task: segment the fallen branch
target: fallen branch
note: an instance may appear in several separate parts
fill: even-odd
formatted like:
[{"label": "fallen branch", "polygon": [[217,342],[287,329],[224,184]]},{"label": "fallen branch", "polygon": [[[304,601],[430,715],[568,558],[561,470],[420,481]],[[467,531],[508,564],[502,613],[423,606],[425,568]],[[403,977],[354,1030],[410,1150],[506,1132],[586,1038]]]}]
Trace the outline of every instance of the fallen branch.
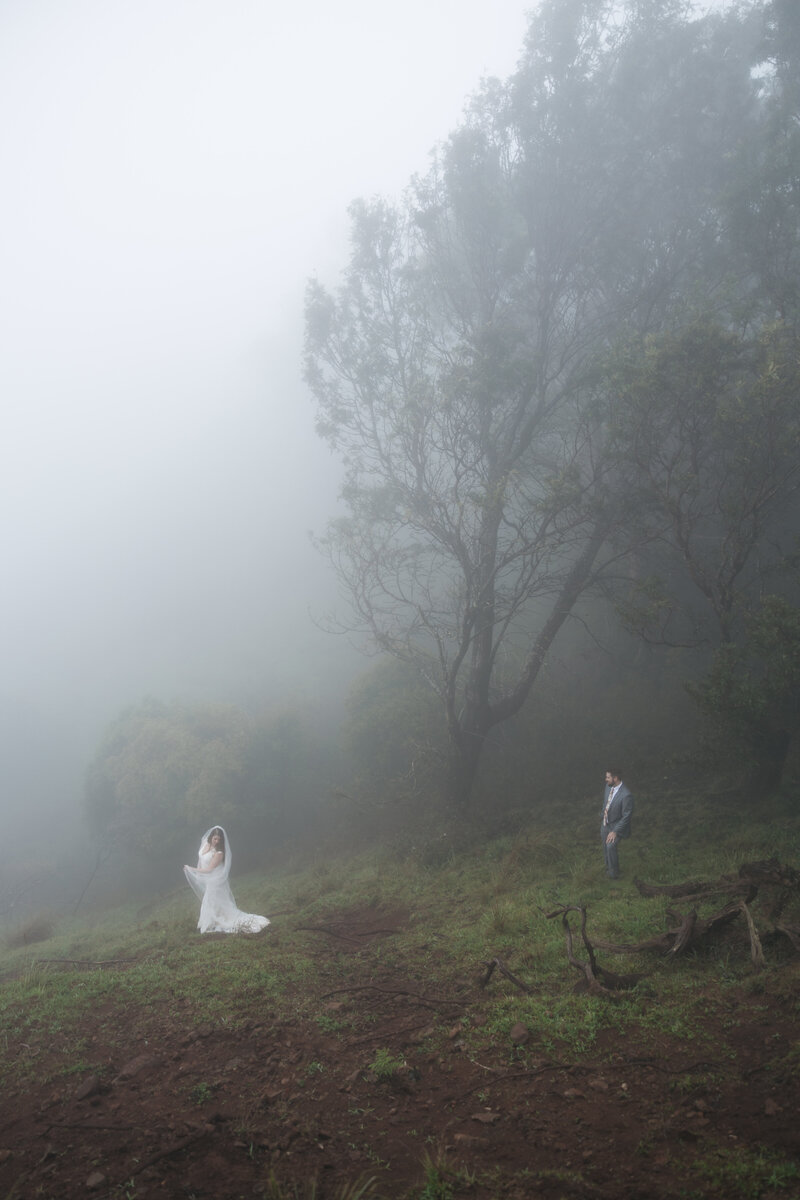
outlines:
[{"label": "fallen branch", "polygon": [[618,944],[598,939],[594,941],[595,948],[619,955],[640,953],[650,951],[659,951],[665,955],[670,949],[673,943],[673,936],[669,931],[639,943],[633,944]]},{"label": "fallen branch", "polygon": [[481,987],[486,987],[495,969],[496,969],[516,986],[527,994],[532,994],[532,989],[513,974],[502,962],[499,958],[495,958],[489,961],[484,961],[483,964],[487,969],[486,973],[481,982]]}]

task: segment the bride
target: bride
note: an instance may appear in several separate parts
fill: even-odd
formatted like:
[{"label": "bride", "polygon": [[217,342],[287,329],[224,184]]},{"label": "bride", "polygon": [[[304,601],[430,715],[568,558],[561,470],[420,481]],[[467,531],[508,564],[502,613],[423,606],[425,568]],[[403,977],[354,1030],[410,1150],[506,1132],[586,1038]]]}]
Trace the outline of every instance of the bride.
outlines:
[{"label": "bride", "polygon": [[218,932],[232,933],[241,932],[257,933],[269,925],[270,921],[265,917],[243,912],[237,908],[228,881],[231,863],[230,843],[222,827],[216,826],[210,828],[201,841],[197,868],[184,865],[184,873],[188,882],[201,901],[198,929],[201,933]]}]

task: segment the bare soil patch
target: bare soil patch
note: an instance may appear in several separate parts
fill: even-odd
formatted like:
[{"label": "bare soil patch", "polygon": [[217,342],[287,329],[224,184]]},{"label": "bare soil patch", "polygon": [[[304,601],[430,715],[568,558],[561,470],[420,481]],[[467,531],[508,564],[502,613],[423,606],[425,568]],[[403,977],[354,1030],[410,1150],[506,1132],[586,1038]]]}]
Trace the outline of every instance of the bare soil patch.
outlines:
[{"label": "bare soil patch", "polygon": [[[784,988],[780,998],[748,993],[710,1005],[703,1036],[695,1042],[667,1034],[637,1038],[605,1033],[588,1062],[537,1053],[527,1047],[488,1038],[480,1055],[469,1048],[464,1022],[479,1028],[491,1014],[493,989],[480,990],[480,964],[465,964],[464,986],[450,994],[389,964],[380,952],[407,920],[406,913],[364,909],[336,914],[300,933],[316,965],[313,1016],[280,1020],[255,996],[238,1026],[198,1025],[172,1005],[139,1006],[133,1013],[111,1002],[69,1035],[83,1040],[95,1069],[64,1074],[69,1048],[56,1032],[46,1045],[7,1044],[6,1056],[35,1056],[37,1084],[5,1092],[0,1100],[0,1195],[5,1198],[95,1196],[224,1198],[307,1194],[311,1179],[321,1200],[360,1178],[375,1178],[376,1196],[421,1196],[426,1155],[437,1164],[442,1191],[425,1193],[424,1200],[465,1197],[642,1198],[736,1195],[735,1163],[744,1151],[796,1161],[800,1152],[800,1071],[797,1058],[796,997]],[[751,1194],[777,1198],[800,1194],[800,1181],[777,1180]],[[269,959],[271,938],[289,936],[274,928],[252,940],[253,954]],[[379,1052],[395,1069],[375,1072]],[[574,982],[565,962],[565,990]]]}]

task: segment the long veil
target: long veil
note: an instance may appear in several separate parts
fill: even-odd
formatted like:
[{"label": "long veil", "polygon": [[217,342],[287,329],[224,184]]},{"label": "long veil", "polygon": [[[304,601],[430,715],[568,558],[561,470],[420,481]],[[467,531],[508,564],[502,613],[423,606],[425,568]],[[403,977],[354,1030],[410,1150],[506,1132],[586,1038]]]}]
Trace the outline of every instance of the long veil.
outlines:
[{"label": "long veil", "polygon": [[193,872],[185,872],[186,878],[198,898],[202,900],[208,886],[217,887],[227,881],[230,872],[232,855],[228,835],[224,828],[219,825],[213,825],[203,834],[198,851],[198,860],[212,833],[216,830],[221,831],[224,841],[224,854],[223,861],[210,872],[198,875]]}]

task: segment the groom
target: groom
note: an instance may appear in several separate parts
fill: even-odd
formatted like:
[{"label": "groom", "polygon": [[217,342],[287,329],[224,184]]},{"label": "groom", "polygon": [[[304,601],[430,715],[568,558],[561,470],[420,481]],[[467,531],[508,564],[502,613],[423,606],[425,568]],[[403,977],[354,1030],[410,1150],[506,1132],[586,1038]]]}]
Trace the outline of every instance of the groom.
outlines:
[{"label": "groom", "polygon": [[606,772],[604,801],[601,820],[601,836],[607,873],[612,880],[619,878],[619,868],[618,851],[619,839],[629,837],[631,833],[631,816],[633,808],[633,796],[622,781],[622,774],[617,768]]}]

